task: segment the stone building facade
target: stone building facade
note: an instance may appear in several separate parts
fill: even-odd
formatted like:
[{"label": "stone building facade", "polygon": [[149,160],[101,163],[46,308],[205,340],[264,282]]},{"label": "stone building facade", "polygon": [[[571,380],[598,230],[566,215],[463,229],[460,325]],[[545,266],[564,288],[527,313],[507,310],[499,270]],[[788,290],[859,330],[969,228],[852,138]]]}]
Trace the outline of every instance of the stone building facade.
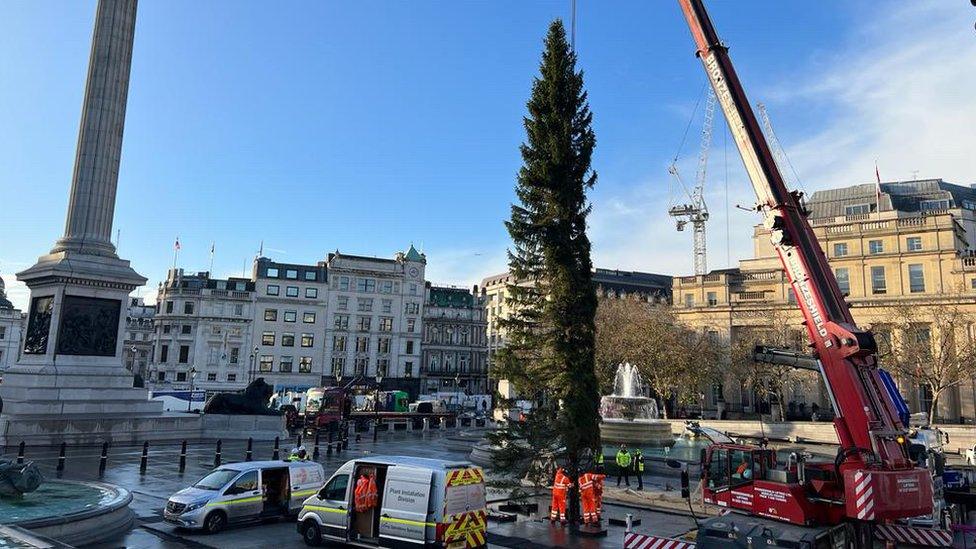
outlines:
[{"label": "stone building facade", "polygon": [[6,296],[4,280],[0,277],[0,373],[13,365],[18,361],[23,329],[23,316],[21,311],[15,308]]},{"label": "stone building facade", "polygon": [[[814,192],[807,204],[811,223],[842,291],[846,293],[856,323],[880,331],[891,321],[892,308],[908,304],[922,306],[957,305],[976,315],[976,189],[934,180],[883,183],[869,184]],[[713,271],[705,275],[674,278],[674,310],[679,320],[733,343],[743,332],[760,327],[773,313],[791,319],[800,331],[800,314],[792,291],[769,241],[768,233],[760,224],[753,232],[754,257],[742,260],[738,268]],[[971,380],[951,389],[940,398],[939,415],[942,421],[973,421],[976,386]],[[728,411],[753,411],[757,397],[732,379],[704,391],[708,406],[715,408],[721,399]],[[925,410],[932,397],[927,390],[899,380],[900,388],[913,411]],[[785,399],[828,406],[825,393],[820,387],[798,386]],[[962,337],[974,337],[963,329]]]},{"label": "stone building facade", "polygon": [[144,299],[139,297],[130,297],[127,308],[126,321],[123,349],[123,365],[131,372],[146,378],[153,353],[155,334],[154,322],[155,306],[145,304]]},{"label": "stone building facade", "polygon": [[252,333],[254,349],[258,349],[256,358],[258,375],[262,377],[278,391],[292,391],[301,392],[320,385],[323,370],[325,345],[324,328],[327,320],[328,280],[326,265],[323,260],[313,265],[279,263],[263,257],[255,259],[252,278],[255,288],[254,316]]},{"label": "stone building facade", "polygon": [[192,274],[184,273],[183,269],[170,269],[164,282],[159,284],[154,322],[155,340],[154,360],[149,372],[150,386],[157,388],[187,389],[192,382],[195,389],[241,389],[248,383],[249,374],[257,365],[252,366],[248,346],[251,341],[255,302],[255,281],[242,278],[215,279],[207,272]]},{"label": "stone building facade", "polygon": [[375,381],[378,371],[382,378],[381,387],[408,391],[414,398],[420,391],[421,344],[424,300],[426,257],[411,246],[407,252],[399,252],[391,259],[343,254],[338,251],[329,254],[326,262],[329,274],[328,321],[325,327],[325,370],[322,384],[335,384],[337,374],[346,380],[359,376]]},{"label": "stone building facade", "polygon": [[478,291],[477,285],[471,290],[456,287],[436,286],[427,284],[423,317],[423,332],[421,368],[421,390],[426,393],[465,391],[471,394],[485,394],[489,391],[487,359],[488,354],[485,294]]}]

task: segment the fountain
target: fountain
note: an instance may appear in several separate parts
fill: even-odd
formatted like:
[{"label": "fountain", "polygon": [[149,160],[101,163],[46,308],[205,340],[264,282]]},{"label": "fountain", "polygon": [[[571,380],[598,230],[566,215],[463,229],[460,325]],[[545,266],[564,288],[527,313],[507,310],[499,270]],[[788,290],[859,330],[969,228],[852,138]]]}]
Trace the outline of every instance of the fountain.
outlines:
[{"label": "fountain", "polygon": [[627,362],[618,366],[616,373],[613,394],[602,397],[600,405],[601,423],[601,437],[604,442],[640,446],[671,446],[674,442],[669,422],[659,420],[657,405],[654,399],[650,397],[642,377],[636,367]]}]

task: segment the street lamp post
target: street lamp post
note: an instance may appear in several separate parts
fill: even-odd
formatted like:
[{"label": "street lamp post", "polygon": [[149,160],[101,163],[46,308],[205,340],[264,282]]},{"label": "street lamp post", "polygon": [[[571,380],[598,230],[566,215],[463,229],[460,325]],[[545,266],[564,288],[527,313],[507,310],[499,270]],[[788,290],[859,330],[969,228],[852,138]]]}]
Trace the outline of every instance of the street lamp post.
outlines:
[{"label": "street lamp post", "polygon": [[197,374],[195,367],[191,367],[190,372],[190,389],[188,397],[188,407],[187,411],[190,412],[191,410],[193,395],[194,385],[194,381]]},{"label": "street lamp post", "polygon": [[256,345],[250,355],[250,363],[248,379],[248,383],[254,382],[255,372],[255,362],[259,349]]},{"label": "street lamp post", "polygon": [[376,443],[378,439],[379,413],[379,397],[381,384],[383,377],[383,373],[378,366],[375,378],[377,383],[376,394],[374,402],[374,425],[373,442]]},{"label": "street lamp post", "polygon": [[459,416],[461,412],[460,390],[460,383],[461,379],[460,372],[457,372],[455,376],[456,396],[457,412]]}]

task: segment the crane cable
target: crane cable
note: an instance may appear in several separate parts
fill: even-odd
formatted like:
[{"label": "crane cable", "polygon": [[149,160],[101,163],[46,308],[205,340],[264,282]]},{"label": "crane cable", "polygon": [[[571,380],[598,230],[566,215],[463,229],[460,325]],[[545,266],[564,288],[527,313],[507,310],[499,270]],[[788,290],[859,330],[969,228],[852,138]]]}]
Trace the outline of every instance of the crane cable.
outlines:
[{"label": "crane cable", "polygon": [[[669,171],[672,175],[674,180],[681,186],[687,196],[692,200],[692,196],[685,184],[678,175],[676,164],[686,142],[690,130],[706,92],[708,84],[707,80],[702,86],[701,91],[690,116],[675,154],[669,166]],[[672,192],[672,185],[669,184],[669,202],[674,203]]]}]

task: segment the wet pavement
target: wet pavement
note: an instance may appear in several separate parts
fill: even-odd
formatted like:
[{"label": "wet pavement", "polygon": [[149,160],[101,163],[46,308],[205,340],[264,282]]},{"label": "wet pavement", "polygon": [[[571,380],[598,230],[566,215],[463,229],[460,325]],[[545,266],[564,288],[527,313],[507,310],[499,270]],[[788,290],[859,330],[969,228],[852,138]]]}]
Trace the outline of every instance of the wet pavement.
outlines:
[{"label": "wet pavement", "polygon": [[[169,495],[206,475],[214,466],[215,441],[189,442],[185,472],[179,473],[179,443],[156,444],[150,448],[147,472],[139,474],[141,447],[110,448],[105,474],[98,476],[100,447],[68,448],[63,479],[100,480],[125,487],[132,492],[133,498],[130,508],[136,515],[135,527],[125,536],[96,545],[94,549],[135,548],[225,548],[244,549],[274,547],[278,548],[305,547],[292,520],[231,528],[212,536],[180,530],[162,520],[162,510]],[[381,433],[379,443],[373,444],[371,435],[364,435],[359,443],[351,436],[349,449],[328,456],[323,442],[319,460],[328,476],[349,459],[369,454],[404,455],[448,459],[467,459],[467,452],[449,439],[457,434],[453,431]],[[564,547],[596,548],[621,546],[624,527],[609,525],[607,538],[583,538],[572,535],[564,527],[550,525],[549,521],[520,516],[518,521],[510,523],[489,522],[488,533],[489,547],[535,548]],[[652,511],[628,506],[607,504],[604,516],[623,519],[628,512],[643,522],[635,530],[667,536],[679,535],[693,527],[693,520],[683,513]],[[25,457],[36,462],[48,477],[56,477],[57,449],[28,449]],[[245,454],[245,442],[236,441],[222,444],[222,462],[242,461]],[[253,460],[271,459],[273,443],[255,441]],[[674,484],[674,479],[646,478],[647,484]],[[285,456],[294,441],[282,441],[281,456]],[[503,494],[488,493],[490,501],[503,499]],[[539,497],[539,509],[546,510],[547,500]],[[7,456],[11,457],[17,450],[7,448]],[[312,445],[306,442],[306,447],[311,453]]]}]

